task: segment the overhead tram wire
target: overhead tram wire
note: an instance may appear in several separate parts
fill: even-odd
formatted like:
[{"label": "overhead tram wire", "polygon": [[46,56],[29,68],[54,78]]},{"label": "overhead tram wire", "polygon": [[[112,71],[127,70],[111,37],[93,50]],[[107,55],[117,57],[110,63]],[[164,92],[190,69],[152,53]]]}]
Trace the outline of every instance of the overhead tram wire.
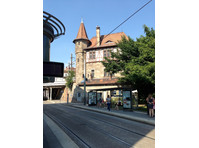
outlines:
[{"label": "overhead tram wire", "polygon": [[[122,25],[128,20],[141,10],[151,2],[153,0],[151,0],[149,1],[141,7],[135,12],[131,15],[125,20],[121,23],[115,28],[107,35],[103,38],[105,39],[107,37],[118,28]],[[86,103],[86,96],[85,92],[86,88],[86,82],[85,84],[86,78],[84,73],[84,106]],[[94,47],[101,41],[97,42],[96,43],[93,47]]]},{"label": "overhead tram wire", "polygon": [[[152,0],[149,1],[141,7],[131,15],[125,20],[121,23],[109,33],[108,32],[108,36],[107,34],[103,39],[105,39],[107,37],[113,32],[127,21],[137,13],[150,3]],[[93,47],[95,47],[100,41],[96,43]]]}]

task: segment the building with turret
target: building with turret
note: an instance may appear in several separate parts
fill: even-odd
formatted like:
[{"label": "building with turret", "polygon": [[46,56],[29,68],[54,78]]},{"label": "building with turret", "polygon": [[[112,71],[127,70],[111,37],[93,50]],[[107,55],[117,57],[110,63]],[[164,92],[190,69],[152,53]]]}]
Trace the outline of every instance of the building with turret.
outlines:
[{"label": "building with turret", "polygon": [[118,47],[117,47],[116,43],[122,39],[122,36],[125,36],[127,38],[126,34],[123,32],[115,33],[107,35],[101,35],[100,32],[100,28],[98,25],[96,28],[96,36],[91,38],[90,40],[87,35],[87,34],[83,21],[82,21],[79,28],[77,35],[73,42],[75,44],[76,64],[76,74],[75,83],[74,83],[72,92],[73,96],[73,101],[76,102],[83,102],[84,94],[84,73],[85,73],[87,81],[86,82],[86,92],[87,104],[89,101],[89,99],[93,98],[93,94],[94,95],[98,98],[93,102],[95,102],[100,98],[104,99],[104,101],[108,94],[109,95],[113,96],[114,95],[120,95],[122,86],[118,85],[117,83],[118,77],[121,77],[120,73],[118,73],[110,77],[109,73],[105,72],[104,70],[105,68],[102,63],[105,57],[109,57],[111,56],[110,51],[116,52]]}]

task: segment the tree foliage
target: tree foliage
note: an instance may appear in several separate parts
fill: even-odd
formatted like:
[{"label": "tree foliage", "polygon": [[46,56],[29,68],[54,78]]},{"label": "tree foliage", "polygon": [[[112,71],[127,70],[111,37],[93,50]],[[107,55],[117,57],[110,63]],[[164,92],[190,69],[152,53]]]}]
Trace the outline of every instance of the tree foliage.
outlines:
[{"label": "tree foliage", "polygon": [[117,52],[111,52],[111,58],[105,58],[105,61],[102,62],[105,67],[105,71],[113,74],[119,72],[121,72],[122,76],[119,80],[118,82],[124,85],[129,85],[133,88],[138,90],[139,98],[139,99],[143,99],[150,93],[155,93],[155,30],[148,28],[145,24],[144,26],[144,30],[145,36],[141,36],[134,41],[132,38],[128,37],[128,39],[123,36],[121,41],[117,44],[118,48]]},{"label": "tree foliage", "polygon": [[66,83],[67,89],[68,87],[71,91],[72,90],[73,82],[74,84],[73,80],[75,76],[75,72],[74,71],[70,71],[69,70],[68,75],[66,78]]}]

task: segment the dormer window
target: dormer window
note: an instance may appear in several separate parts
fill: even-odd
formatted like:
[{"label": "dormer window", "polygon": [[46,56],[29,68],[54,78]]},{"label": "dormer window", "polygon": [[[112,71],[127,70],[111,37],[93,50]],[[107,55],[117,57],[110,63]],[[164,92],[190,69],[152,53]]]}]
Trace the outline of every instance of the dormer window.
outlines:
[{"label": "dormer window", "polygon": [[113,41],[109,40],[106,42],[106,44],[113,43]]}]

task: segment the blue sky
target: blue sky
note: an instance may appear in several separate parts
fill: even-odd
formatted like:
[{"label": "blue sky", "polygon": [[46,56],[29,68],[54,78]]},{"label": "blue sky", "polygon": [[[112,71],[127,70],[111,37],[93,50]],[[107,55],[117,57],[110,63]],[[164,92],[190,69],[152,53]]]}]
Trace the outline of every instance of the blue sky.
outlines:
[{"label": "blue sky", "polygon": [[[66,67],[70,61],[71,52],[75,58],[75,46],[72,41],[75,39],[81,22],[81,18],[83,18],[84,23],[87,33],[89,40],[96,35],[96,25],[100,26],[100,34],[103,35],[107,34],[111,31],[143,5],[150,0],[99,0],[43,0],[43,10],[53,15],[59,19],[65,26],[66,30],[66,34],[55,40],[51,44],[50,59],[51,61],[60,62],[64,63]],[[150,3],[139,12],[130,19],[116,30],[115,29],[114,33],[119,32],[123,32],[127,35],[134,39],[135,39],[141,35],[144,35],[143,26],[145,23],[149,27],[153,27],[155,30],[155,2],[154,0]]]}]

